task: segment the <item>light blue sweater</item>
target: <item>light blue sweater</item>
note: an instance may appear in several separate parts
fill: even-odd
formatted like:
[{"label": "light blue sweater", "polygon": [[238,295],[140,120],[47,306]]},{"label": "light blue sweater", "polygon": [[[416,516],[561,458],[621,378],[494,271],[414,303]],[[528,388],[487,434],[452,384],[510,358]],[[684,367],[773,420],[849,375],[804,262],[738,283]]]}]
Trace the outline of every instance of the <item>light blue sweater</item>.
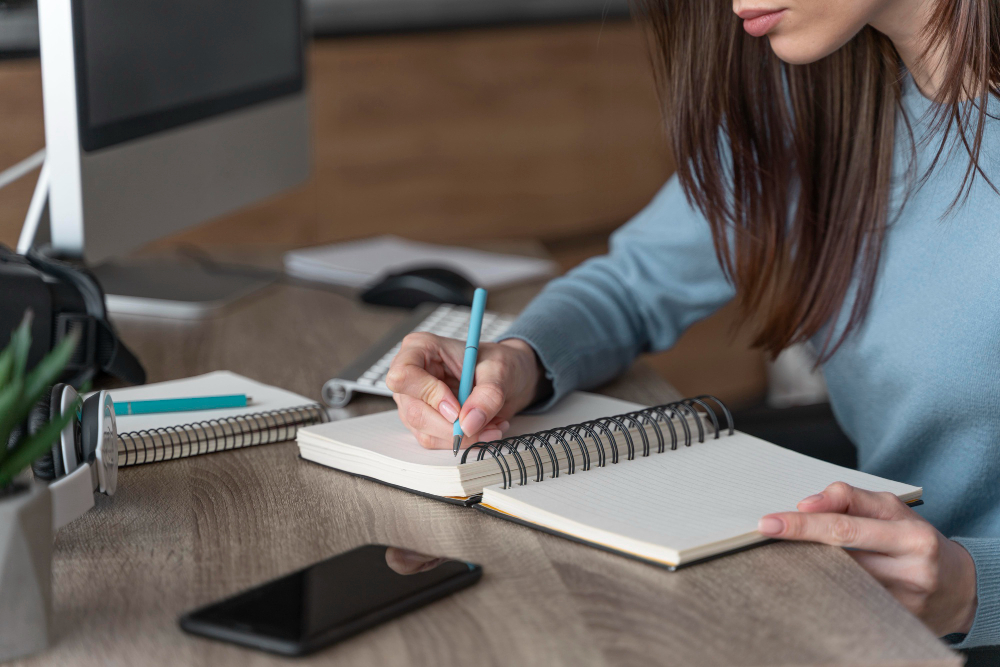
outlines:
[{"label": "light blue sweater", "polygon": [[[861,470],[923,487],[925,504],[919,512],[942,532],[963,544],[976,562],[979,605],[973,628],[959,648],[1000,644],[1000,341],[1000,199],[980,177],[967,201],[947,217],[943,216],[959,188],[968,158],[961,148],[937,166],[929,180],[900,209],[900,186],[893,209],[900,213],[888,231],[874,297],[866,321],[823,367],[836,418],[858,449]],[[507,336],[523,339],[536,350],[553,383],[556,399],[575,389],[593,387],[624,371],[639,353],[670,348],[686,328],[732,299],[735,291],[720,270],[706,219],[688,204],[676,179],[671,180],[646,209],[613,235],[609,254],[589,261],[549,285],[526,309]],[[981,163],[986,174],[1000,185],[1000,120],[988,119]],[[908,79],[903,101],[919,141],[929,130],[927,113],[931,105]],[[897,140],[897,182],[902,185],[910,152]],[[922,174],[938,142],[918,143],[917,160]]]}]

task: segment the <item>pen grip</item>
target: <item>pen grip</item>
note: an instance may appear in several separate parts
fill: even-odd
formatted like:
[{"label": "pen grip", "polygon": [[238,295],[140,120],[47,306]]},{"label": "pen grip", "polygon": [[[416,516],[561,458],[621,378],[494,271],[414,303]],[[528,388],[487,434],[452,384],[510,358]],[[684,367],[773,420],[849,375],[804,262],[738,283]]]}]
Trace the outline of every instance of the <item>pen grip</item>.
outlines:
[{"label": "pen grip", "polygon": [[[479,345],[487,297],[487,290],[478,287],[474,293],[470,316],[470,320],[459,388],[458,398],[460,406],[464,405],[472,391],[473,387]],[[453,435],[458,436],[463,434],[458,418],[454,421]]]},{"label": "pen grip", "polygon": [[[478,352],[477,347],[466,347],[463,363],[463,372],[459,388],[458,399],[461,407],[465,403],[472,391]],[[455,436],[463,435],[459,420],[457,418],[454,423],[453,432]]]},{"label": "pen grip", "polygon": [[466,347],[463,363],[463,373],[460,382],[458,397],[460,405],[464,405],[472,391],[478,352],[477,347]]}]

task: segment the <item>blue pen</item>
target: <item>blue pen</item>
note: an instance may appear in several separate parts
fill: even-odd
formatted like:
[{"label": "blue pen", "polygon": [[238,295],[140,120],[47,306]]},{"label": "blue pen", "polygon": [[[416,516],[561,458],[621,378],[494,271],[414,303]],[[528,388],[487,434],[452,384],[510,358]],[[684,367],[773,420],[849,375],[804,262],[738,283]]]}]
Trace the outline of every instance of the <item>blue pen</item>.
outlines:
[{"label": "blue pen", "polygon": [[132,401],[115,402],[115,416],[121,416],[175,412],[181,412],[246,407],[253,399],[243,394],[228,395]]},{"label": "blue pen", "polygon": [[[458,398],[460,405],[464,405],[472,390],[483,319],[486,305],[487,293],[486,289],[478,288],[474,293],[464,358]],[[453,452],[456,457],[460,449],[463,433],[458,419],[454,421],[453,436]]]}]

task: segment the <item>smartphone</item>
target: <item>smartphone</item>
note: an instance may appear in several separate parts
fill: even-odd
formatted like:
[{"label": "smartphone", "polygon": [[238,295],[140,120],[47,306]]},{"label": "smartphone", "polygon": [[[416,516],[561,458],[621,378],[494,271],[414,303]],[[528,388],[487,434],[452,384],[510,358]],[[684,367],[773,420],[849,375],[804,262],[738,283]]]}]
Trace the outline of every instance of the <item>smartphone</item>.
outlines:
[{"label": "smartphone", "polygon": [[381,545],[365,545],[184,615],[180,620],[180,627],[187,632],[287,656],[306,655],[467,587],[482,578],[482,567],[473,563],[429,556],[405,549]]}]

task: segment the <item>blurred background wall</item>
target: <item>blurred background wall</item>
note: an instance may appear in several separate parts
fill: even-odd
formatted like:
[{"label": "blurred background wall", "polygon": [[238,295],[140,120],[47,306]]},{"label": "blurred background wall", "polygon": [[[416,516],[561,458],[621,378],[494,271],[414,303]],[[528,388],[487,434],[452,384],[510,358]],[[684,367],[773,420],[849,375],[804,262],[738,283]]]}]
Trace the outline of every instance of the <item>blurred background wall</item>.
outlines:
[{"label": "blurred background wall", "polygon": [[[663,136],[643,33],[627,16],[623,0],[316,0],[311,7],[316,36],[310,48],[309,70],[314,138],[314,174],[305,187],[170,239],[210,248],[233,245],[295,247],[390,233],[420,240],[456,242],[483,239],[535,239],[566,269],[606,249],[607,235],[641,209],[674,170]],[[765,361],[734,328],[729,308],[696,325],[673,350],[649,357],[654,366],[685,395],[709,392],[737,405],[754,403],[765,394]],[[0,125],[0,169],[44,147],[39,63],[29,39],[32,2],[0,3]],[[32,192],[32,178],[0,191],[0,242],[14,245]],[[3,43],[16,21],[23,41]]]}]

